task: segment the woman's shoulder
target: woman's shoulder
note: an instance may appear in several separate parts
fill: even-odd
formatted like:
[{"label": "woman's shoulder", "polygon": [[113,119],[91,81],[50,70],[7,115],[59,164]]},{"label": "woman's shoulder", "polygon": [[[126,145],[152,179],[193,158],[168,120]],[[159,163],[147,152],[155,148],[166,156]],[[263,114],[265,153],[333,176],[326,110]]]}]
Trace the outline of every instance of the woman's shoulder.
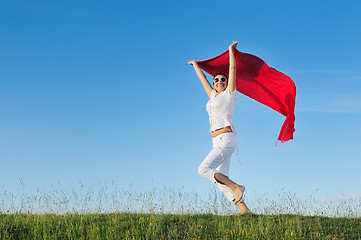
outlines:
[{"label": "woman's shoulder", "polygon": [[227,85],[227,87],[223,92],[224,94],[233,96],[236,95],[236,90],[235,90],[231,93],[228,87]]}]

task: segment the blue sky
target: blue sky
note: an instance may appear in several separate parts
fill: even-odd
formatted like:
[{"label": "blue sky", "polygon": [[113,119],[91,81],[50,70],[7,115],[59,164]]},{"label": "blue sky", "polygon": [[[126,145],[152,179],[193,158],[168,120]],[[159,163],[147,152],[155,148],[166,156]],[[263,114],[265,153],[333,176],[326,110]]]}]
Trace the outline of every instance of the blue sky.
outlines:
[{"label": "blue sky", "polygon": [[1,166],[0,190],[17,191],[21,178],[27,189],[46,189],[57,184],[69,189],[78,186],[80,181],[88,185],[115,182],[126,189],[130,184],[141,191],[155,187],[183,187],[187,192],[214,188],[212,184],[197,174],[197,167],[211,149],[208,118],[205,108],[207,97],[188,60],[206,60],[227,50],[232,41],[239,41],[238,50],[256,55],[292,78],[297,86],[295,138],[278,148],[274,145],[285,117],[239,93],[232,120],[237,130],[238,150],[233,156],[230,177],[245,185],[249,194],[277,193],[286,190],[307,198],[316,191],[321,196],[361,196],[361,148],[360,144],[361,98],[361,21],[359,1],[175,1],[18,1],[2,0],[0,4],[0,159]]}]

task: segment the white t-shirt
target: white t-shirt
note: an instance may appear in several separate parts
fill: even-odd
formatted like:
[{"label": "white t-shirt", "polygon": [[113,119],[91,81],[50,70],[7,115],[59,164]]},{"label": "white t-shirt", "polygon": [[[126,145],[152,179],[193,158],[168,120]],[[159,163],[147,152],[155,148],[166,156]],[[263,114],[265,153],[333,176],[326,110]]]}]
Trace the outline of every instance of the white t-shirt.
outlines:
[{"label": "white t-shirt", "polygon": [[229,126],[230,126],[233,132],[236,132],[232,123],[232,119],[233,111],[237,96],[235,90],[230,94],[227,85],[227,88],[216,96],[216,92],[214,89],[211,91],[210,98],[206,105],[206,108],[209,115],[210,127],[210,132]]}]

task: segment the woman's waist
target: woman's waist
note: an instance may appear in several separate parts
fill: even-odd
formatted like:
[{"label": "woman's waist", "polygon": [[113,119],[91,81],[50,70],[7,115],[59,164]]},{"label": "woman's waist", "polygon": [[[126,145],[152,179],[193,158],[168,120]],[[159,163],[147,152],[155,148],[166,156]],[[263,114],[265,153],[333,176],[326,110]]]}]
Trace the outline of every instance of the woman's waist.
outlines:
[{"label": "woman's waist", "polygon": [[212,138],[212,142],[213,148],[219,148],[223,149],[231,147],[234,147],[236,144],[236,133],[233,131],[230,132],[228,131],[221,133],[218,135]]},{"label": "woman's waist", "polygon": [[214,138],[224,133],[228,133],[233,132],[233,131],[231,127],[232,126],[228,126],[212,131],[211,130],[211,134],[212,138]]}]

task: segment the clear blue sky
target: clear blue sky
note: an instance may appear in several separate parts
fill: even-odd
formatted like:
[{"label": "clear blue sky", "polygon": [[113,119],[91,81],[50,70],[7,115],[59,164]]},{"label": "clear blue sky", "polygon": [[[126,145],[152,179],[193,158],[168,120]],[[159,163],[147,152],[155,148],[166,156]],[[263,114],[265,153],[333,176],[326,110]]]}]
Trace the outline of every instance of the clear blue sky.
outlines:
[{"label": "clear blue sky", "polygon": [[197,167],[211,149],[208,117],[205,107],[207,97],[188,60],[204,60],[223,53],[233,41],[239,41],[238,50],[259,56],[272,66],[288,75],[295,81],[297,87],[295,137],[278,149],[274,145],[285,117],[239,93],[233,119],[238,135],[238,160],[236,151],[233,157],[230,176],[247,187],[249,193],[273,193],[288,190],[306,198],[316,191],[322,196],[361,196],[361,126],[361,28],[360,1],[102,1],[21,1],[1,0],[0,8],[0,190],[15,191],[19,188],[19,179],[23,179],[26,189],[46,189],[59,183],[65,188],[77,187],[80,181],[88,185],[115,182],[126,189],[130,184],[141,191],[155,187],[183,187],[187,192],[214,188],[212,184],[198,175]]}]

